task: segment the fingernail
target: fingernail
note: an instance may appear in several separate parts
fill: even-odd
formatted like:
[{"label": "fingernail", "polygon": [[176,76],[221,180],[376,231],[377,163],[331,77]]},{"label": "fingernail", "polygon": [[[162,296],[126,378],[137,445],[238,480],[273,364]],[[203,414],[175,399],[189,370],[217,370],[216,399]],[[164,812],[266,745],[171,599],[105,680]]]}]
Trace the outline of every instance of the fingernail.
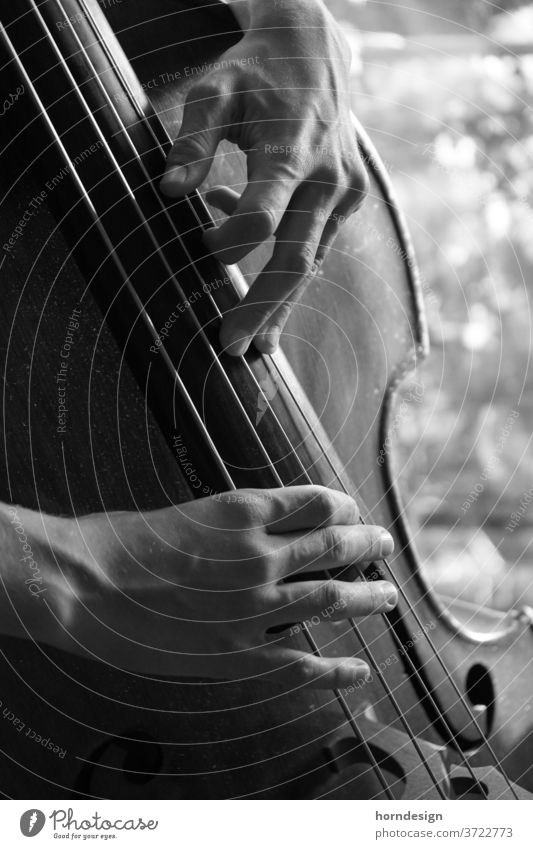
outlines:
[{"label": "fingernail", "polygon": [[391,535],[386,531],[382,531],[379,541],[380,551],[380,557],[386,557],[393,553],[394,547],[394,541]]},{"label": "fingernail", "polygon": [[383,600],[386,605],[391,609],[396,605],[398,598],[398,593],[396,589],[392,584],[387,583],[382,587],[383,596]]},{"label": "fingernail", "polygon": [[243,329],[238,328],[230,334],[228,343],[225,347],[225,352],[233,356],[240,356],[244,354],[248,348],[251,340],[248,332]]}]

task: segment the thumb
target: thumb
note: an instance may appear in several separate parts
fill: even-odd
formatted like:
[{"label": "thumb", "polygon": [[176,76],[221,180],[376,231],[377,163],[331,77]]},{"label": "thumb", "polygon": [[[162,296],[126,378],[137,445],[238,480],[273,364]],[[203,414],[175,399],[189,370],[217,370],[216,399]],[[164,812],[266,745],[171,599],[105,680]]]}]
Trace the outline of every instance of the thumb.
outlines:
[{"label": "thumb", "polygon": [[222,95],[219,89],[214,90],[212,85],[194,87],[189,94],[185,105],[183,119],[180,132],[168,156],[165,173],[160,184],[161,191],[169,197],[178,198],[192,191],[202,183],[209,171],[219,143],[225,132],[223,117],[229,95]]}]

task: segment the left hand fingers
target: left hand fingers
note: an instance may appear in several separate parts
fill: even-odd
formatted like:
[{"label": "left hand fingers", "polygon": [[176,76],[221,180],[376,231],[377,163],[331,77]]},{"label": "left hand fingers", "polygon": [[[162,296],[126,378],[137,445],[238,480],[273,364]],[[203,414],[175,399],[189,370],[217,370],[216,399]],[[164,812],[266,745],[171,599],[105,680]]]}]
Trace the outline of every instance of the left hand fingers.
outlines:
[{"label": "left hand fingers", "polygon": [[220,210],[226,215],[229,216],[235,212],[241,195],[233,189],[225,186],[215,186],[207,191],[205,196],[207,200],[211,205]]},{"label": "left hand fingers", "polygon": [[297,162],[273,162],[255,151],[248,155],[248,183],[227,220],[218,228],[208,230],[205,235],[205,243],[209,250],[224,263],[237,263],[260,244],[270,238],[278,228],[300,179]]},{"label": "left hand fingers", "polygon": [[317,185],[307,183],[296,192],[276,232],[276,243],[271,260],[258,276],[241,304],[224,316],[221,329],[221,343],[229,354],[239,356],[245,352],[256,335],[272,317],[281,304],[288,304],[303,280],[313,275],[316,255],[324,228],[323,215],[316,215],[317,207],[331,211],[325,200],[317,202]]}]

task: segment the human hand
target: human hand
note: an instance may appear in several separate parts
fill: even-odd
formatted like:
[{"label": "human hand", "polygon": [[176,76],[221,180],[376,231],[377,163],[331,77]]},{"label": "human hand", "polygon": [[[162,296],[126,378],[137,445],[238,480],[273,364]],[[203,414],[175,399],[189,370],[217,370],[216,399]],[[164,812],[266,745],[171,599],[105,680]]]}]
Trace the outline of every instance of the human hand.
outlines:
[{"label": "human hand", "polygon": [[180,133],[169,155],[161,190],[170,197],[180,197],[198,187],[207,176],[220,141],[225,137],[247,153],[248,184],[241,196],[228,187],[218,187],[207,194],[208,200],[230,216],[221,226],[204,234],[207,249],[226,263],[236,263],[275,233],[276,242],[271,260],[258,276],[241,304],[223,317],[220,342],[231,355],[243,355],[252,341],[260,352],[273,353],[292,308],[318,270],[341,225],[360,205],[367,188],[367,175],[358,148],[351,119],[349,97],[349,49],[342,33],[320,0],[285,0],[282,4],[253,0],[249,4],[249,25],[242,39],[219,58],[222,69],[207,73],[189,92]]}]

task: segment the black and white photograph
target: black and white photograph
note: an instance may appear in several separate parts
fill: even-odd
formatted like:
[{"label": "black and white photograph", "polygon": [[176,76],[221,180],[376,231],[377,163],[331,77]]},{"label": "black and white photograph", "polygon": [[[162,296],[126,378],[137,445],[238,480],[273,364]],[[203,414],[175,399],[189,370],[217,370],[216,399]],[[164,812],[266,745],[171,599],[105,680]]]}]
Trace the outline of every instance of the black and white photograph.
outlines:
[{"label": "black and white photograph", "polygon": [[0,824],[6,846],[111,840],[130,846],[262,847],[340,840],[352,848],[432,845],[529,847],[533,789],[533,444],[533,3],[522,0],[2,0],[0,10],[0,355]]}]

